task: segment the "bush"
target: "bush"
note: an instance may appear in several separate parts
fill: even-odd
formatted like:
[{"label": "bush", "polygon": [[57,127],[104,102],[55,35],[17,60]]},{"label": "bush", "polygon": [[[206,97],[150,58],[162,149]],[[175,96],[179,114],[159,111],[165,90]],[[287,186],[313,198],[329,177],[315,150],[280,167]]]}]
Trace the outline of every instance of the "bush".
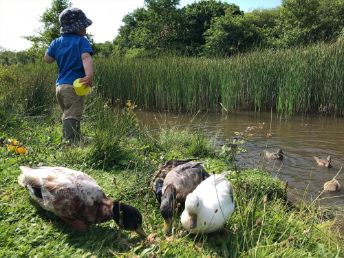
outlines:
[{"label": "bush", "polygon": [[94,167],[106,169],[110,169],[117,166],[124,166],[128,165],[131,158],[130,152],[126,150],[125,146],[129,138],[138,133],[138,124],[136,116],[133,112],[132,107],[129,103],[126,108],[122,109],[117,108],[113,109],[99,107],[100,103],[97,103],[98,108],[94,109],[97,113],[94,117],[94,127],[95,133],[89,153],[89,163]]}]

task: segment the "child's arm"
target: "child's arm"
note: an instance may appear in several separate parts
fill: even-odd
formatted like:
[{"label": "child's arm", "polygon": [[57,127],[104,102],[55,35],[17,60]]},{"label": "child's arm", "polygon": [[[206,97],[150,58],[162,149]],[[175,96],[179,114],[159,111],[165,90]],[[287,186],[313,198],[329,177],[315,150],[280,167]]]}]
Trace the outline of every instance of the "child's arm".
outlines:
[{"label": "child's arm", "polygon": [[50,63],[49,64],[54,62],[56,60],[54,58],[50,57],[47,53],[47,51],[44,56],[44,60],[46,63]]},{"label": "child's arm", "polygon": [[93,60],[90,53],[83,53],[81,56],[83,65],[85,72],[85,77],[81,79],[80,78],[80,82],[87,86],[91,87],[94,73],[93,64]]}]

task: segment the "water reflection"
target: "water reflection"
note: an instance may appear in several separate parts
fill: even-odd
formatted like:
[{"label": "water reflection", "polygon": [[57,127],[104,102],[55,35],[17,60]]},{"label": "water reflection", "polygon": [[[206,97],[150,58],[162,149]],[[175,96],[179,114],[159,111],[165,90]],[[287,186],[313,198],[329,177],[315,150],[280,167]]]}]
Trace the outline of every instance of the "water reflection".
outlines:
[{"label": "water reflection", "polygon": [[[323,188],[323,184],[334,177],[344,164],[344,118],[302,117],[280,118],[276,114],[264,113],[242,112],[228,115],[214,114],[201,114],[195,115],[146,112],[139,111],[137,114],[141,123],[148,126],[153,130],[157,128],[175,126],[181,128],[188,127],[195,130],[201,130],[210,136],[216,136],[220,144],[233,138],[236,132],[246,132],[248,139],[245,145],[248,153],[242,153],[237,157],[239,166],[246,168],[253,168],[258,167],[265,168],[273,174],[278,176],[281,180],[288,181],[290,187],[300,194],[312,199],[316,198]],[[322,203],[328,205],[339,205],[344,206],[344,190],[338,193],[327,193],[320,196],[325,199]],[[275,151],[280,148],[284,153],[284,161],[266,161],[261,154],[263,150],[270,150]],[[331,154],[333,168],[318,167],[312,156],[325,158]],[[344,187],[344,170],[337,178]],[[251,127],[259,124],[261,128]]]}]

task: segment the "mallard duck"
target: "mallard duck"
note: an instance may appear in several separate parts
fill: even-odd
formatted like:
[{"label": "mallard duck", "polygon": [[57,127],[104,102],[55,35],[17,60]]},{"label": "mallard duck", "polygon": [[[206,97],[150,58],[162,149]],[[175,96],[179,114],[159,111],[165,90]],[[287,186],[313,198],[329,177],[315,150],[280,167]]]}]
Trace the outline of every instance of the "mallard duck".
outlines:
[{"label": "mallard duck", "polygon": [[324,187],[324,191],[331,192],[339,192],[341,188],[341,186],[337,179],[332,179],[332,180],[325,182]]},{"label": "mallard duck", "polygon": [[283,156],[284,154],[282,150],[280,149],[279,149],[275,152],[270,152],[266,150],[264,150],[264,156],[266,159],[273,160],[283,160],[284,156]]},{"label": "mallard duck", "polygon": [[185,209],[181,216],[181,223],[184,228],[192,233],[208,233],[217,231],[223,228],[226,221],[234,211],[234,207],[232,188],[230,184],[224,175],[214,175],[209,176],[208,178],[199,184],[193,192],[187,195],[185,203]]},{"label": "mallard duck", "polygon": [[164,226],[164,230],[167,235],[171,233],[172,225],[172,220],[175,208],[184,205],[185,200],[186,196],[194,190],[197,186],[200,183],[209,176],[201,164],[201,162],[191,161],[175,167],[167,174],[163,183],[161,200],[160,211],[165,222]]},{"label": "mallard duck", "polygon": [[333,167],[332,166],[331,163],[332,159],[331,161],[331,156],[329,156],[325,159],[322,159],[318,157],[314,156],[313,157],[316,162],[318,166],[323,166],[329,168]]},{"label": "mallard duck", "polygon": [[152,177],[151,184],[150,184],[152,189],[159,204],[161,203],[162,189],[163,183],[166,176],[171,170],[177,166],[187,163],[187,162],[195,160],[196,159],[188,159],[182,160],[175,159],[167,161],[164,164],[160,165],[153,175]]},{"label": "mallard duck", "polygon": [[136,208],[117,201],[112,200],[105,195],[101,188],[93,178],[82,172],[63,167],[51,167],[45,166],[36,168],[32,168],[21,166],[20,169],[22,173],[18,178],[18,183],[29,190],[29,193],[33,200],[37,202],[42,208],[53,213],[75,229],[80,230],[85,230],[92,224],[101,223],[113,219],[121,227],[126,230],[136,231],[142,237],[146,236],[142,228],[142,216]]}]

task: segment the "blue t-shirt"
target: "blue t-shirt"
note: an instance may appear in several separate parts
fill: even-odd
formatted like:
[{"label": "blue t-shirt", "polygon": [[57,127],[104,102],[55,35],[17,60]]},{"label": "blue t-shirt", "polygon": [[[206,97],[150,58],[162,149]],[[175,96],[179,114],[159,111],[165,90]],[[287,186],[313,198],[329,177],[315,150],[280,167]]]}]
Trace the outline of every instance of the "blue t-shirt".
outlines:
[{"label": "blue t-shirt", "polygon": [[58,67],[58,77],[56,81],[56,85],[67,84],[73,84],[74,80],[85,76],[85,72],[83,66],[81,56],[84,53],[88,53],[93,54],[92,48],[89,42],[85,37],[75,34],[62,34],[60,37],[52,41],[52,42],[48,48],[47,53],[48,55],[56,60]]}]

